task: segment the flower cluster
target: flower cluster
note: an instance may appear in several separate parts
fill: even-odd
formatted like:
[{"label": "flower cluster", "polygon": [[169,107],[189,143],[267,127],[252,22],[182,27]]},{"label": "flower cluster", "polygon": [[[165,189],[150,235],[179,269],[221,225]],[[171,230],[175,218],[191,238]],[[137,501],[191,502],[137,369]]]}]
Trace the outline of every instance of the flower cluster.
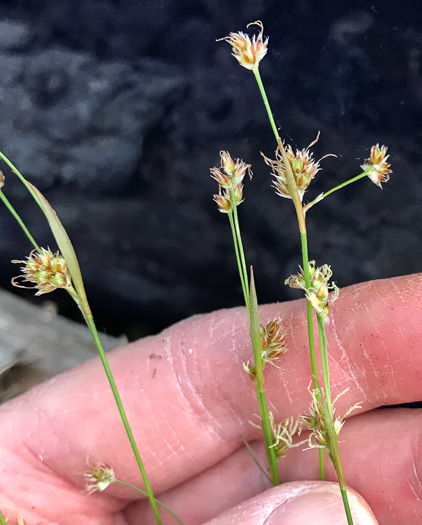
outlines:
[{"label": "flower cluster", "polygon": [[[312,398],[310,409],[310,414],[299,418],[299,422],[302,427],[311,431],[307,441],[310,448],[322,448],[326,449],[330,457],[332,457],[332,442],[328,430],[327,417],[328,406],[325,400],[325,411],[323,397],[325,394],[322,388],[314,390],[308,389]],[[341,417],[339,416],[334,419],[334,415],[335,411],[334,406],[338,399],[350,389],[347,388],[336,397],[332,404],[333,408],[332,413],[328,415],[332,420],[335,434],[338,437],[346,419],[355,409],[361,408],[359,402],[352,407]]]},{"label": "flower cluster", "polygon": [[23,279],[23,281],[33,283],[37,291],[36,295],[46,294],[51,292],[58,288],[63,288],[70,292],[74,292],[70,273],[65,258],[58,253],[54,253],[49,249],[41,248],[41,251],[33,250],[26,260],[13,260],[12,263],[20,263],[25,265],[21,268],[22,274],[13,278],[11,283],[15,286],[23,288],[32,288],[19,284],[19,280]]},{"label": "flower cluster", "polygon": [[332,271],[330,266],[326,264],[320,267],[315,268],[315,261],[309,261],[310,287],[306,288],[304,273],[302,268],[300,268],[300,273],[296,275],[291,275],[284,283],[293,288],[297,288],[305,290],[307,299],[310,305],[315,309],[318,314],[322,314],[324,317],[328,316],[332,304],[337,298],[339,294],[339,290],[334,282],[328,283],[332,276]]},{"label": "flower cluster", "polygon": [[230,213],[233,208],[233,202],[238,206],[243,200],[243,180],[246,173],[252,178],[251,166],[238,159],[235,163],[228,152],[220,151],[221,165],[219,168],[210,168],[211,175],[217,182],[219,186],[219,193],[214,195],[213,198],[217,205],[221,213]]},{"label": "flower cluster", "polygon": [[116,481],[115,474],[113,468],[107,466],[103,463],[98,463],[90,468],[89,472],[85,473],[84,476],[86,480],[86,488],[88,493],[91,494],[95,492],[101,492],[105,490],[111,484]]},{"label": "flower cluster", "polygon": [[[271,410],[268,414],[273,443],[271,447],[274,448],[277,458],[285,457],[288,450],[302,445],[308,443],[308,439],[303,440],[295,443],[294,440],[295,435],[300,436],[302,431],[302,417],[297,418],[291,417],[287,418],[281,423],[275,424],[274,416]],[[261,429],[263,424],[259,425],[252,421],[250,421],[253,427]],[[260,420],[262,419],[260,416],[254,415]]]},{"label": "flower cluster", "polygon": [[393,172],[389,169],[391,165],[387,163],[388,155],[386,155],[388,148],[385,146],[380,146],[377,144],[371,147],[371,151],[370,158],[366,159],[361,167],[365,171],[369,171],[368,176],[372,182],[382,189],[381,182],[387,182],[390,178],[389,174]]},{"label": "flower cluster", "polygon": [[[275,366],[275,360],[282,356],[287,350],[285,343],[285,332],[280,318],[276,318],[265,326],[260,325],[261,340],[262,348],[262,354],[263,367],[267,362]],[[249,363],[249,361],[243,364],[244,369],[250,376],[253,381],[256,377],[256,368]]]},{"label": "flower cluster", "polygon": [[263,34],[263,25],[261,21],[256,21],[247,25],[247,26],[256,25],[260,28],[260,34],[253,36],[252,41],[250,37],[242,32],[235,33],[231,33],[227,36],[217,41],[225,41],[232,46],[233,55],[238,61],[240,65],[250,70],[257,70],[260,62],[263,59],[267,52],[269,38],[264,39]]},{"label": "flower cluster", "polygon": [[275,425],[273,414],[270,411],[269,416],[272,436],[273,438],[273,443],[272,447],[274,448],[277,458],[285,457],[287,452],[291,448],[298,447],[309,441],[305,440],[294,443],[293,439],[295,435],[300,436],[302,429],[302,423],[301,418],[294,418],[292,417],[288,418],[282,423]]},{"label": "flower cluster", "polygon": [[[317,137],[307,148],[294,152],[290,145],[285,146],[285,153],[289,164],[294,176],[298,192],[301,200],[303,200],[303,195],[310,184],[312,180],[321,169],[319,164],[322,159],[328,156],[333,156],[329,154],[316,161],[312,158],[314,154],[309,150],[317,141],[319,137],[319,132]],[[262,154],[265,161],[273,170],[272,174],[276,179],[272,182],[277,194],[285,198],[292,198],[290,194],[287,182],[286,172],[287,168],[279,147],[275,154],[275,160],[268,158]]]}]

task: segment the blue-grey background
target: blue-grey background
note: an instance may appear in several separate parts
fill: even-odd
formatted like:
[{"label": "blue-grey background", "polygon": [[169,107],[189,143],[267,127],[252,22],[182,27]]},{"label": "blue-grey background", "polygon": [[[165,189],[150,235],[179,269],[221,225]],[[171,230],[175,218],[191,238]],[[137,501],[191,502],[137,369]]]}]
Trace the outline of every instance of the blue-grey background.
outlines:
[{"label": "blue-grey background", "polygon": [[[294,147],[305,148],[321,130],[321,138],[314,148],[316,159],[330,152],[338,156],[322,161],[323,167],[305,197],[305,201],[360,172],[359,168],[374,143],[387,144],[394,173],[382,192],[367,179],[332,196],[309,212],[310,254],[319,263],[331,263],[339,287],[361,281],[422,270],[421,178],[422,32],[420,1],[306,1],[116,0],[3,0],[0,5],[0,148],[48,198],[66,226],[79,257],[97,323],[111,333],[135,335],[155,331],[185,316],[242,303],[227,218],[218,212],[211,198],[217,186],[209,176],[209,168],[218,164],[221,148],[253,165],[254,179],[245,183],[245,201],[239,210],[248,263],[254,265],[260,302],[282,300],[299,296],[284,286],[284,280],[300,263],[298,234],[292,204],[274,194],[268,169],[259,152],[271,156],[276,146],[252,73],[237,65],[227,44],[214,41],[233,31],[246,30],[246,23],[261,19],[270,38],[268,55],[262,62],[261,71],[281,134]],[[18,270],[8,261],[25,257],[32,248],[6,211],[0,209],[0,286],[11,290],[10,279]],[[4,191],[22,215],[40,244],[55,247],[42,215],[2,163],[7,182]],[[44,297],[56,301],[61,311],[77,319],[79,313],[63,292]]]}]

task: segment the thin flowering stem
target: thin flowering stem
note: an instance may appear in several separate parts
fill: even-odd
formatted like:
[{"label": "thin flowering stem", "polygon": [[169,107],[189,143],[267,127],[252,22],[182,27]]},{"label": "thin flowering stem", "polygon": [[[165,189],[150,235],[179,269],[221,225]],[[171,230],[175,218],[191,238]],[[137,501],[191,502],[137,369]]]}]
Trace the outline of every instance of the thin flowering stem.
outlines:
[{"label": "thin flowering stem", "polygon": [[369,174],[371,170],[367,170],[362,173],[356,176],[337,186],[326,192],[321,194],[315,199],[311,202],[304,206],[304,214],[312,207],[316,204],[320,202],[328,196],[336,191],[365,177]]},{"label": "thin flowering stem", "polygon": [[249,317],[251,341],[253,350],[256,374],[255,384],[262,422],[262,428],[265,448],[270,471],[271,480],[274,486],[279,485],[279,478],[277,466],[277,458],[272,434],[271,425],[265,393],[263,370],[264,365],[262,357],[262,342],[259,317],[257,296],[256,291],[252,268],[251,267],[250,290],[250,296]]},{"label": "thin flowering stem", "polygon": [[232,231],[237,261],[245,302],[245,304],[249,315],[249,288],[248,275],[245,256],[242,241],[238,216],[234,190],[232,190],[230,195],[232,206],[232,213],[229,213],[229,218]]},{"label": "thin flowering stem", "polygon": [[[308,335],[311,365],[311,366],[314,389],[319,391],[318,374],[316,360],[315,343],[313,325],[313,310],[308,301],[306,301]],[[309,258],[308,253],[307,233],[306,230],[301,233],[302,260],[305,283],[306,288],[310,288]],[[325,481],[325,461],[323,449],[318,449],[319,461],[320,479]]]},{"label": "thin flowering stem", "polygon": [[[115,478],[114,482],[132,489],[133,490],[147,497],[147,493],[141,489],[129,483],[122,480]],[[157,504],[161,507],[173,517],[180,525],[184,525],[181,519],[166,505],[162,502],[160,500],[156,499]]]},{"label": "thin flowering stem", "polygon": [[43,212],[43,207],[37,195],[34,191],[31,186],[25,178],[12,162],[0,151],[0,157],[11,169],[18,177],[25,186]]},{"label": "thin flowering stem", "polygon": [[236,260],[239,272],[239,276],[241,281],[242,290],[244,297],[246,307],[249,309],[248,302],[248,285],[246,281],[245,283],[245,278],[243,270],[238,241],[237,236],[236,228],[234,222],[233,214],[229,212],[228,217],[232,233],[233,241],[235,252]]},{"label": "thin flowering stem", "polygon": [[116,384],[107,358],[103,346],[99,337],[97,329],[92,316],[85,316],[85,320],[95,343],[101,361],[110,386],[117,405],[118,410],[134,455],[143,480],[148,498],[157,523],[158,525],[162,525],[162,521],[157,506],[157,501],[154,496],[144,465],[142,460],[128,419]]},{"label": "thin flowering stem", "polygon": [[324,388],[327,399],[327,403],[330,410],[332,411],[331,392],[330,385],[329,368],[328,359],[327,342],[325,326],[325,319],[323,315],[317,313],[318,329],[319,329],[320,343],[321,361],[322,365],[324,381]]},{"label": "thin flowering stem", "polygon": [[338,437],[334,427],[333,414],[332,406],[327,405],[325,395],[321,396],[325,420],[327,424],[327,432],[330,444],[330,450],[329,454],[336,471],[347,520],[348,525],[353,525],[353,520],[348,499],[347,490],[340,453]]},{"label": "thin flowering stem", "polygon": [[[283,159],[286,170],[287,185],[295,207],[301,238],[303,268],[305,277],[305,286],[310,287],[309,265],[307,235],[305,216],[302,204],[295,181],[294,175],[283,144],[278,132],[268,98],[258,68],[253,71],[259,88],[276,141]],[[312,308],[307,300],[307,318],[308,332],[310,355],[313,380],[315,388],[318,384],[318,375],[316,362],[314,336],[313,331],[313,317]],[[319,449],[320,479],[325,480],[325,466],[323,450]]]},{"label": "thin flowering stem", "polygon": [[41,249],[31,234],[21,218],[5,195],[1,189],[0,191],[0,197],[2,201],[21,227],[25,234],[28,238],[34,247],[38,252],[41,252]]},{"label": "thin flowering stem", "polygon": [[264,86],[258,69],[253,71],[258,85],[261,96],[263,100],[274,135],[285,165],[286,167],[286,173],[287,185],[296,210],[300,231],[306,231],[305,218],[302,209],[302,203],[297,188],[293,172],[287,157],[283,143],[279,135]]}]

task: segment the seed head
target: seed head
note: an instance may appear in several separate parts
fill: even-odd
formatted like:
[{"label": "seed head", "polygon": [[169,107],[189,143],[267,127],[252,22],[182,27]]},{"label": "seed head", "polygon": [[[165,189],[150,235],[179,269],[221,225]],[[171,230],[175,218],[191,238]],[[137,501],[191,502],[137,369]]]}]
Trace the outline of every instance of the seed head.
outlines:
[{"label": "seed head", "polygon": [[[321,169],[319,164],[322,159],[328,156],[334,156],[329,154],[316,161],[312,158],[313,154],[309,149],[319,140],[319,132],[317,138],[306,148],[294,152],[291,146],[287,145],[285,148],[286,155],[294,176],[300,199],[303,200],[303,196],[306,190],[309,186],[312,180]],[[285,198],[292,198],[289,192],[287,184],[286,166],[279,147],[275,153],[275,160],[268,158],[262,154],[264,160],[273,170],[272,174],[276,179],[272,182],[277,194]]]},{"label": "seed head", "polygon": [[285,343],[285,332],[280,318],[277,318],[270,322],[265,327],[261,324],[260,331],[261,329],[262,352],[262,356],[264,364],[268,362],[274,365],[273,361],[285,353],[287,350]]},{"label": "seed head", "polygon": [[[37,289],[36,295],[40,295],[52,292],[58,288],[63,288],[75,294],[66,260],[58,252],[54,254],[50,249],[41,248],[41,251],[33,250],[26,260],[13,260],[12,263],[19,263],[25,265],[21,267],[22,275],[17,276],[12,279],[12,284],[17,287],[24,288],[33,288]],[[20,280],[34,284],[34,286],[27,286],[19,284]]]},{"label": "seed head", "polygon": [[86,481],[86,488],[88,493],[91,494],[95,492],[101,492],[105,490],[111,484],[116,480],[115,475],[113,468],[105,465],[104,463],[100,462],[90,468],[89,472],[83,473]]},{"label": "seed head", "polygon": [[337,298],[339,294],[339,289],[334,282],[329,283],[332,276],[332,271],[330,265],[324,265],[320,267],[315,267],[315,261],[309,261],[310,287],[306,288],[304,273],[302,268],[300,268],[300,273],[296,275],[291,275],[284,283],[293,288],[298,288],[304,290],[308,301],[311,306],[317,313],[327,317],[333,303]]},{"label": "seed head", "polygon": [[369,171],[368,176],[372,182],[382,189],[381,182],[388,182],[390,177],[389,174],[393,172],[389,169],[391,165],[387,163],[388,155],[386,155],[388,148],[385,146],[380,146],[377,144],[371,147],[371,151],[370,158],[366,159],[364,163],[361,167],[364,171]]},{"label": "seed head", "polygon": [[211,176],[219,184],[219,193],[214,195],[213,198],[219,209],[222,213],[230,213],[232,210],[232,204],[231,195],[234,191],[234,198],[237,207],[243,200],[243,180],[246,173],[252,178],[251,166],[239,159],[237,159],[235,163],[229,153],[225,151],[220,151],[221,166],[218,168],[210,168]]},{"label": "seed head", "polygon": [[3,187],[5,182],[5,178],[3,173],[0,169],[0,190]]},{"label": "seed head", "polygon": [[264,40],[263,33],[263,25],[261,21],[256,21],[247,25],[247,26],[256,25],[260,28],[259,34],[253,36],[252,41],[249,36],[242,32],[234,33],[230,33],[228,36],[216,41],[225,41],[232,46],[233,55],[238,61],[240,65],[250,70],[257,70],[260,62],[263,59],[267,52],[268,46],[268,37]]},{"label": "seed head", "polygon": [[[332,456],[332,445],[327,426],[326,415],[324,409],[324,405],[322,397],[325,396],[324,390],[321,388],[314,390],[308,387],[312,400],[310,406],[310,410],[309,414],[298,418],[301,426],[311,431],[308,440],[308,444],[310,448],[325,448],[330,456]],[[335,409],[334,406],[338,399],[350,389],[346,389],[334,399],[332,405],[333,409],[331,417],[336,436],[338,437],[346,419],[353,411],[362,406],[358,403],[351,407],[342,417],[338,416],[334,418]]]},{"label": "seed head", "polygon": [[305,440],[295,443],[293,439],[295,435],[300,436],[302,428],[300,418],[295,418],[291,417],[276,425],[274,419],[272,412],[270,412],[269,416],[271,431],[273,439],[273,443],[272,447],[274,448],[277,458],[285,457],[288,449],[300,446],[309,440]]}]

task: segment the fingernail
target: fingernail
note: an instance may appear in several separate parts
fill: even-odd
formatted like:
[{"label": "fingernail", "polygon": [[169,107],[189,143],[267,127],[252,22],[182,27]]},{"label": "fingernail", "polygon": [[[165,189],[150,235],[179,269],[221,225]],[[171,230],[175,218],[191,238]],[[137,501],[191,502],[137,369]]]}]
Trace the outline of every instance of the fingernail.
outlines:
[{"label": "fingernail", "polygon": [[[309,525],[310,522],[314,525],[347,525],[347,520],[340,491],[337,485],[332,485],[328,484],[321,487],[314,488],[303,492],[299,492],[274,511],[265,521],[265,525]],[[374,519],[371,511],[367,510],[358,500],[356,496],[348,491],[349,502],[353,511],[354,525],[368,525],[377,523]],[[354,509],[358,509],[357,513]]]}]

